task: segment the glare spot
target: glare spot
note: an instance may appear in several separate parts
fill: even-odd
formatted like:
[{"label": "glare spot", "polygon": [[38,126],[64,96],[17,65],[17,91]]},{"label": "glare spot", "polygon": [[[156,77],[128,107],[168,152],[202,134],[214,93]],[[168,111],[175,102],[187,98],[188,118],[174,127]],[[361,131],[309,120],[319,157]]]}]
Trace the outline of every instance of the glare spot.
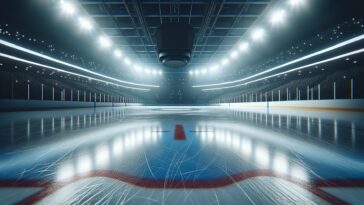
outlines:
[{"label": "glare spot", "polygon": [[283,10],[277,10],[275,11],[271,14],[270,21],[273,25],[275,25],[279,24],[284,23],[285,18],[286,16],[286,12]]},{"label": "glare spot", "polygon": [[101,47],[105,48],[109,48],[111,45],[111,41],[108,37],[104,36],[100,36],[99,39],[99,43],[101,46]]},{"label": "glare spot", "polygon": [[57,172],[57,180],[59,181],[63,181],[70,178],[74,176],[74,167],[72,163],[70,162],[66,162],[62,164],[61,164]]},{"label": "glare spot", "polygon": [[79,21],[80,27],[85,30],[88,31],[92,30],[93,27],[91,21],[85,18],[81,17],[80,16]]},{"label": "glare spot", "polygon": [[269,152],[266,146],[262,145],[257,145],[255,149],[255,159],[257,163],[257,165],[261,165],[260,166],[265,168],[268,167],[269,163]]},{"label": "glare spot", "polygon": [[95,151],[96,156],[95,157],[96,165],[99,167],[104,167],[108,165],[109,163],[109,149],[107,145],[108,144],[100,144],[96,149],[96,153]]},{"label": "glare spot", "polygon": [[261,28],[257,28],[253,30],[251,34],[252,39],[255,41],[262,41],[265,34],[265,31]]},{"label": "glare spot", "polygon": [[77,164],[77,170],[78,174],[81,174],[86,173],[92,170],[92,164],[91,157],[87,154],[81,154],[78,159]]}]

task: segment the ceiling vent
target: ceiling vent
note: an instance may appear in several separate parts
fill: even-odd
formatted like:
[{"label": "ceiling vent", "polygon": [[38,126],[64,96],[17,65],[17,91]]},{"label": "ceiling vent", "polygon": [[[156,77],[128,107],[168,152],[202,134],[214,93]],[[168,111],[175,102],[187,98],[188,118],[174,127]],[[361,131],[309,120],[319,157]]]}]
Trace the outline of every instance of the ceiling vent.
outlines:
[{"label": "ceiling vent", "polygon": [[188,24],[180,23],[174,22],[176,23],[171,23],[161,24],[158,28],[156,34],[157,47],[158,55],[160,61],[164,66],[172,68],[180,68],[186,66],[189,61],[190,61],[192,48],[193,44],[193,31],[192,27]]}]

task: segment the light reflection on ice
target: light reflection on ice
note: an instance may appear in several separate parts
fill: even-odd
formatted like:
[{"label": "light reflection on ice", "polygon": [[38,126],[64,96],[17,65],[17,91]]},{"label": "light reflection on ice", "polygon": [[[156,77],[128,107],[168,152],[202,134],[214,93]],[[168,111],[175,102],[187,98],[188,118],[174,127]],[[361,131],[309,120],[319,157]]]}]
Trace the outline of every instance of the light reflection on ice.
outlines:
[{"label": "light reflection on ice", "polygon": [[[217,146],[227,150],[232,151],[238,154],[241,158],[250,162],[255,165],[259,169],[269,169],[278,174],[288,175],[293,178],[306,181],[309,180],[307,171],[303,166],[296,163],[290,159],[286,152],[276,148],[270,147],[266,142],[247,136],[239,131],[236,131],[226,127],[221,126],[217,124],[213,124],[205,123],[207,124],[199,123],[197,127],[201,128],[207,126],[203,129],[214,131],[215,132],[200,132],[196,132],[196,134],[204,145]],[[214,135],[216,140],[214,142]]]},{"label": "light reflection on ice", "polygon": [[[94,170],[100,169],[102,170],[106,169],[111,166],[110,162],[113,160],[119,161],[122,156],[127,153],[143,149],[135,149],[138,147],[144,147],[149,144],[153,144],[157,143],[162,136],[162,127],[158,124],[154,124],[152,125],[144,125],[139,128],[135,128],[115,137],[110,140],[106,140],[102,142],[97,144],[93,149],[90,149],[86,152],[84,149],[82,152],[76,153],[74,160],[70,159],[66,161],[59,164],[56,172],[56,181],[66,181],[73,177],[77,175],[80,176],[87,174]],[[90,151],[94,151],[93,153]]]},{"label": "light reflection on ice", "polygon": [[274,171],[285,174],[288,174],[288,163],[287,156],[285,154],[277,152],[274,156],[273,161],[273,167]]},{"label": "light reflection on ice", "polygon": [[290,172],[290,175],[295,178],[298,179],[305,181],[308,181],[309,180],[307,171],[306,170],[306,169],[301,166],[297,165],[292,165]]},{"label": "light reflection on ice", "polygon": [[123,140],[121,136],[119,137],[114,138],[113,143],[113,155],[115,158],[119,158],[121,156],[123,149]]},{"label": "light reflection on ice", "polygon": [[262,168],[267,168],[269,165],[270,160],[269,156],[269,152],[266,146],[261,144],[257,144],[255,148],[255,159],[258,165]]},{"label": "light reflection on ice", "polygon": [[89,153],[81,153],[77,160],[77,173],[79,174],[83,174],[88,172],[92,170],[92,161],[91,157]]},{"label": "light reflection on ice", "polygon": [[59,166],[59,168],[57,172],[57,181],[62,181],[70,178],[74,176],[74,167],[72,163],[68,161],[63,163]]},{"label": "light reflection on ice", "polygon": [[109,148],[107,144],[102,144],[97,147],[96,146],[95,155],[96,153],[95,159],[97,167],[106,167],[109,163],[110,158],[109,154]]},{"label": "light reflection on ice", "polygon": [[250,139],[245,137],[241,139],[241,150],[242,154],[248,158],[252,155],[252,144]]}]

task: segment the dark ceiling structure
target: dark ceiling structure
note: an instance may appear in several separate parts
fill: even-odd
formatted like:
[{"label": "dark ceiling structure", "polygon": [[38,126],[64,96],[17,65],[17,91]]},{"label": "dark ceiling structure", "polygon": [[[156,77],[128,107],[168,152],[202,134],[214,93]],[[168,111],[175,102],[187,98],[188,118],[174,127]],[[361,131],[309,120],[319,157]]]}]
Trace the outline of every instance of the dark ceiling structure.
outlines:
[{"label": "dark ceiling structure", "polygon": [[159,65],[156,49],[156,41],[155,36],[156,30],[160,24],[174,22],[188,23],[192,26],[195,34],[194,43],[190,65],[192,67],[207,63],[212,59],[219,58],[229,52],[234,45],[241,39],[244,34],[254,23],[271,2],[270,0],[224,0],[220,1],[192,0],[188,1],[184,0],[155,0],[133,1],[109,0],[79,0],[79,2],[87,13],[93,18],[103,32],[109,36],[117,46],[133,59],[138,59],[141,63],[149,65]]},{"label": "dark ceiling structure", "polygon": [[[225,95],[248,93],[254,91],[271,90],[272,82],[276,82],[276,86],[282,86],[297,78],[306,78],[318,76],[316,71],[309,69],[307,71],[282,78],[276,78],[247,86],[239,86],[235,83],[228,83],[256,75],[269,69],[349,39],[361,34],[363,29],[362,23],[362,0],[319,0],[218,0],[214,1],[202,0],[35,0],[28,1],[9,0],[0,7],[0,28],[3,39],[82,67],[100,74],[135,83],[158,85],[149,92],[138,93],[134,90],[122,89],[117,91],[136,96],[148,103],[165,104],[183,104],[206,103]],[[189,24],[193,30],[193,47],[190,61],[184,68],[172,69],[164,67],[158,57],[157,40],[156,36],[158,27],[162,24]],[[287,12],[282,24],[273,25],[271,21],[274,12],[280,9]],[[260,27],[265,33],[262,41],[254,41],[252,33]],[[92,29],[88,31],[79,23],[81,17],[92,23]],[[109,47],[103,47],[100,42],[100,37],[106,37],[109,41]],[[319,70],[320,75],[326,75],[329,69],[313,68]],[[240,50],[243,42],[249,44],[249,49],[244,51]],[[122,51],[122,56],[115,56],[115,50]],[[226,84],[232,87],[227,89],[218,89]],[[74,10],[68,7],[66,3],[72,4]],[[234,57],[232,55],[236,50],[239,54]],[[229,63],[222,65],[227,58]],[[291,5],[292,1],[299,5]],[[16,39],[21,34],[22,38]],[[213,88],[207,92],[208,88]]]}]

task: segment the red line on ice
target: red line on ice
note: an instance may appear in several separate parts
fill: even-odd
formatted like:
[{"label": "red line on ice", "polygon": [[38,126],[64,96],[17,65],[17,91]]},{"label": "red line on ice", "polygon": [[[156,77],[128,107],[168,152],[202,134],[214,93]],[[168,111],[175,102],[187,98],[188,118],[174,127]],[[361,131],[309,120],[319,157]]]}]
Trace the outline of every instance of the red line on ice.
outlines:
[{"label": "red line on ice", "polygon": [[61,188],[67,185],[82,179],[94,177],[104,177],[117,180],[137,186],[145,188],[162,189],[208,189],[224,187],[251,178],[264,176],[280,178],[286,180],[303,188],[332,204],[348,204],[348,203],[335,196],[328,193],[321,189],[324,187],[364,187],[364,180],[362,179],[341,180],[333,179],[327,179],[317,180],[310,182],[301,181],[290,176],[278,174],[270,170],[258,170],[246,171],[229,176],[219,178],[198,180],[174,179],[147,179],[129,175],[113,171],[105,170],[103,171],[93,171],[86,175],[74,177],[64,182],[54,182],[50,180],[6,180],[0,181],[0,187],[42,187],[42,190],[28,197],[17,203],[18,204],[32,204],[37,202]]},{"label": "red line on ice", "polygon": [[177,140],[186,140],[186,138],[183,126],[179,124],[178,123],[175,127],[174,135],[174,139]]}]

